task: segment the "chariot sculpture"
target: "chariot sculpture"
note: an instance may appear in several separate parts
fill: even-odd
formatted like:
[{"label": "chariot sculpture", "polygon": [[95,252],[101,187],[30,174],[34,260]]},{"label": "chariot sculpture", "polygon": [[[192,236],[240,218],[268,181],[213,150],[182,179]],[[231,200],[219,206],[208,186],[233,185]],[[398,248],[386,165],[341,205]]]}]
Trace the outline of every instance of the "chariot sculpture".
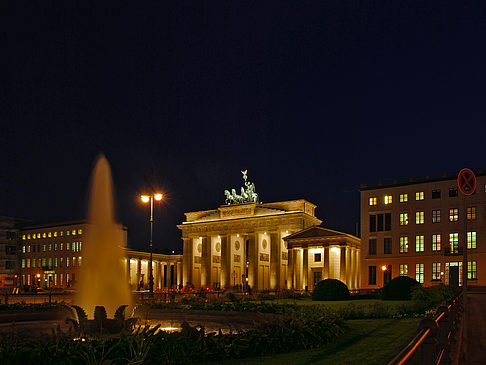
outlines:
[{"label": "chariot sculpture", "polygon": [[247,170],[241,171],[243,175],[244,183],[245,187],[241,187],[241,193],[239,196],[235,189],[231,189],[231,193],[228,189],[224,191],[226,198],[225,203],[229,205],[232,204],[251,203],[253,202],[258,203],[258,195],[256,192],[255,184],[251,182],[247,181]]}]

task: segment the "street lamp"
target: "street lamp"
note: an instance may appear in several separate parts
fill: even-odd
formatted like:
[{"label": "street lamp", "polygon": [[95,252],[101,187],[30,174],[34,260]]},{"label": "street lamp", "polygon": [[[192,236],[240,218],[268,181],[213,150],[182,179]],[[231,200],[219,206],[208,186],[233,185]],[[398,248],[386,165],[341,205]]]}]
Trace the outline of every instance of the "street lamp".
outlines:
[{"label": "street lamp", "polygon": [[153,251],[152,247],[153,233],[153,201],[154,199],[158,201],[162,200],[162,194],[158,193],[156,193],[149,195],[141,195],[141,199],[144,204],[150,202],[150,238],[149,247],[150,251],[149,272],[149,289],[150,293],[153,293],[154,283],[152,264],[153,260]]}]

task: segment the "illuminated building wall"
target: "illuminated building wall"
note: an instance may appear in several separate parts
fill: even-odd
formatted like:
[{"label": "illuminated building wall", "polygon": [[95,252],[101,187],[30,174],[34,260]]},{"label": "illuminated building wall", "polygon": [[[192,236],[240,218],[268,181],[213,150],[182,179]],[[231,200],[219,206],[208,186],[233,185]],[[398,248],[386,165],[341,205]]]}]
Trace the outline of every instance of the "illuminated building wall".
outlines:
[{"label": "illuminated building wall", "polygon": [[[361,275],[363,288],[381,288],[385,281],[400,275],[406,275],[416,279],[427,286],[439,283],[449,283],[449,272],[455,267],[462,268],[462,248],[467,238],[468,274],[468,285],[486,285],[486,175],[479,173],[476,194],[467,198],[466,207],[462,193],[458,191],[457,176],[446,176],[435,179],[428,178],[387,184],[381,183],[375,186],[361,185],[361,211],[362,265]],[[459,270],[459,277],[462,282],[462,270]],[[465,221],[467,225],[467,234],[464,230]]]},{"label": "illuminated building wall", "polygon": [[[315,205],[305,200],[297,200],[262,204],[248,203],[225,205],[213,210],[186,213],[186,221],[177,226],[181,229],[184,247],[183,264],[183,285],[225,287],[242,286],[247,282],[252,289],[263,290],[274,290],[293,287],[300,290],[305,289],[305,280],[313,269],[313,264],[304,263],[304,257],[309,249],[320,248],[324,249],[323,245],[306,245],[304,250],[296,247],[303,242],[295,243],[295,249],[287,250],[286,237],[311,227],[318,226],[321,222],[315,215]],[[360,271],[355,269],[355,277],[347,279],[345,275],[341,278],[345,282],[349,282],[352,288],[356,288]],[[353,237],[355,248],[359,250],[359,239]],[[342,237],[339,244],[347,245]],[[330,275],[322,275],[323,279]],[[309,273],[303,273],[306,269]],[[309,291],[313,288],[309,285]],[[354,265],[359,264],[353,261]]]}]

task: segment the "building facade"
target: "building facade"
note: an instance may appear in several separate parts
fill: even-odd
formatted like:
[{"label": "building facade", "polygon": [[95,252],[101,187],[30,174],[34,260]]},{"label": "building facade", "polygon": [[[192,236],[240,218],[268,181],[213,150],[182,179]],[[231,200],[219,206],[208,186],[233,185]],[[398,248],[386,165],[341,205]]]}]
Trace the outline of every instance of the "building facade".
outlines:
[{"label": "building facade", "polygon": [[[80,268],[83,262],[83,248],[87,244],[86,233],[89,229],[89,224],[85,221],[75,221],[52,224],[30,226],[20,229],[18,233],[20,251],[14,273],[19,275],[19,286],[32,289],[37,287],[46,288],[75,288],[80,274]],[[174,288],[182,283],[182,255],[153,253],[153,271],[155,288],[159,290],[166,288]],[[149,275],[148,269],[150,256],[148,252],[126,249],[125,268],[126,279],[129,283],[132,290],[138,290],[147,288]],[[126,248],[127,242],[126,227],[120,226],[122,240],[119,245]],[[13,241],[15,246],[17,256],[17,241]]]},{"label": "building facade", "polygon": [[426,286],[441,283],[462,283],[463,248],[467,247],[467,269],[468,285],[486,285],[486,175],[478,172],[476,193],[466,198],[458,191],[457,176],[445,176],[434,179],[428,178],[371,186],[361,185],[361,229],[362,251],[361,287],[370,289],[382,287],[386,282],[399,275],[408,275]]},{"label": "building facade", "polygon": [[0,217],[0,289],[5,288],[15,288],[18,284],[18,251],[17,247],[19,227],[19,221],[13,218],[7,217]]},{"label": "building facade", "polygon": [[313,226],[283,238],[288,249],[289,267],[291,274],[292,283],[291,287],[299,289],[312,290],[319,281],[326,279],[336,279],[341,281],[347,285],[349,289],[358,289],[360,286],[360,255],[361,243],[360,239],[354,236],[340,232],[320,227]]}]

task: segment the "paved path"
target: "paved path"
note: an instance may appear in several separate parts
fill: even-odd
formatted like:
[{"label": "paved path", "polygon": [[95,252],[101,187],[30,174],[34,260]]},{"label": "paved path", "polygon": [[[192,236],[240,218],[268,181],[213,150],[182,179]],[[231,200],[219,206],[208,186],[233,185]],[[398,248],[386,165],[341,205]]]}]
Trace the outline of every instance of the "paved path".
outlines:
[{"label": "paved path", "polygon": [[486,364],[486,287],[469,288],[468,294],[466,312],[466,327],[467,335],[466,339],[467,343],[465,347],[466,353],[466,360],[463,360],[459,363],[469,365]]}]

